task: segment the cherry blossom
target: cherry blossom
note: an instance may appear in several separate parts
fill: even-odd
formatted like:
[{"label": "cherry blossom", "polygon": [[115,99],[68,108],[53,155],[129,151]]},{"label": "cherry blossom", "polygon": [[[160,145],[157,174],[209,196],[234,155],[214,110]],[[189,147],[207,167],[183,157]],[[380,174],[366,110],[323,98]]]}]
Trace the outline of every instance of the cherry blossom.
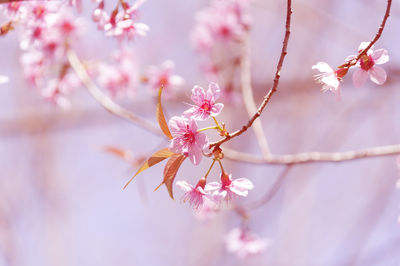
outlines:
[{"label": "cherry blossom", "polygon": [[138,73],[137,66],[134,54],[132,50],[126,47],[119,50],[114,51],[112,55],[112,62],[109,63],[105,62],[100,63],[95,70],[97,75],[97,79],[100,85],[107,89],[112,97],[117,97],[121,95],[132,96],[134,95],[136,88],[138,84]]},{"label": "cherry blossom", "polygon": [[222,173],[220,177],[222,182],[211,182],[206,185],[205,190],[207,192],[212,192],[213,198],[215,201],[220,202],[224,199],[228,201],[237,196],[247,197],[248,191],[253,189],[253,185],[251,181],[245,178],[241,178],[232,180],[231,175],[232,174]]},{"label": "cherry blossom", "polygon": [[224,106],[222,103],[215,103],[216,99],[218,99],[220,94],[220,90],[218,84],[212,82],[209,85],[207,92],[205,92],[203,88],[199,86],[193,86],[191,98],[195,105],[183,113],[185,116],[192,117],[197,120],[205,120],[212,116],[217,116],[221,111]]},{"label": "cherry blossom", "polygon": [[180,87],[184,84],[184,80],[181,76],[177,75],[173,75],[172,73],[175,67],[173,61],[167,60],[160,65],[162,66],[150,66],[148,70],[147,76],[146,78],[149,84],[154,91],[158,91],[158,90],[162,85],[164,93],[166,91],[166,95],[170,95],[172,91],[173,91]]},{"label": "cherry blossom", "polygon": [[202,178],[195,187],[185,181],[179,181],[175,184],[185,192],[184,196],[182,198],[183,201],[186,202],[188,201],[191,206],[195,209],[197,210],[202,207],[205,200],[207,194],[204,190],[205,182],[205,178]]},{"label": "cherry blossom", "polygon": [[0,76],[0,84],[8,83],[9,82],[9,78],[7,76],[1,75]]},{"label": "cherry blossom", "polygon": [[208,145],[208,138],[204,133],[198,132],[198,127],[195,119],[183,117],[175,116],[169,120],[169,127],[171,131],[173,138],[169,148],[173,152],[183,154],[189,157],[189,158],[194,165],[198,165],[200,163],[202,156],[202,152]]},{"label": "cherry blossom", "polygon": [[[104,1],[100,1],[98,7],[94,11],[92,15],[92,19],[98,24],[98,28],[105,31],[105,35],[115,37],[121,41],[125,39],[130,40],[137,36],[145,36],[149,28],[146,24],[142,23],[136,22],[137,18],[137,11],[140,6],[144,1],[137,1],[131,6],[124,1],[120,1],[117,6],[109,16],[104,9]],[[122,8],[119,8],[119,4],[121,4]]]},{"label": "cherry blossom", "polygon": [[211,2],[211,6],[200,11],[196,16],[196,26],[193,31],[192,38],[197,49],[197,50],[201,52],[209,50],[213,46],[215,41],[238,41],[243,34],[249,27],[250,19],[245,13],[249,1],[228,0],[224,1],[215,0]]},{"label": "cherry blossom", "polygon": [[261,253],[264,250],[272,244],[266,239],[261,238],[252,233],[247,230],[239,228],[235,228],[226,235],[225,240],[226,248],[228,252],[236,254],[240,258],[244,258]]},{"label": "cherry blossom", "polygon": [[[354,72],[352,80],[355,87],[361,87],[365,83],[369,76],[370,80],[378,85],[382,85],[386,81],[387,75],[385,71],[382,67],[376,65],[384,64],[389,61],[388,51],[384,49],[373,50],[373,45],[365,55],[361,56],[356,66],[360,68],[355,72]],[[362,42],[359,47],[359,52],[360,52],[369,46],[369,42]],[[349,57],[355,57],[354,55]]]},{"label": "cherry blossom", "polygon": [[318,62],[316,65],[312,66],[312,69],[316,69],[322,73],[315,75],[315,80],[320,83],[322,84],[322,90],[323,92],[330,91],[334,93],[339,99],[341,94],[340,87],[340,82],[343,77],[347,74],[348,69],[339,69],[335,72],[327,63],[323,62]]}]

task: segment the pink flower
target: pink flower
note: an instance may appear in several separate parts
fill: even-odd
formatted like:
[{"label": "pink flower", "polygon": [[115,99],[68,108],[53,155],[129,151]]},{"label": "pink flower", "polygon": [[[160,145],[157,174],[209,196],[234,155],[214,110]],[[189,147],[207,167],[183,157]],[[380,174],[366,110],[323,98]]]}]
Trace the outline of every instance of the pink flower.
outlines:
[{"label": "pink flower", "polygon": [[312,66],[312,69],[316,69],[322,73],[315,75],[315,80],[319,83],[323,85],[322,87],[322,91],[324,92],[329,91],[333,92],[339,99],[341,94],[340,89],[340,84],[341,78],[347,74],[348,69],[340,69],[336,71],[333,70],[327,63],[323,62],[318,62],[316,65]]},{"label": "pink flower", "polygon": [[184,202],[188,201],[191,206],[195,209],[198,209],[203,206],[203,204],[205,200],[207,194],[204,192],[205,178],[202,178],[195,187],[185,181],[179,181],[175,184],[185,192],[185,193],[182,199]]},{"label": "pink flower", "polygon": [[112,63],[100,63],[96,70],[97,72],[97,79],[100,84],[109,91],[110,95],[115,98],[121,95],[125,95],[130,96],[134,95],[138,83],[137,66],[134,54],[129,48],[123,48],[112,53]]},{"label": "pink flower", "polygon": [[[381,86],[386,80],[387,76],[385,70],[381,67],[376,65],[384,64],[389,61],[388,51],[384,49],[378,49],[374,51],[371,47],[366,54],[362,56],[357,64],[359,68],[353,75],[353,85],[356,87],[360,87],[364,84],[368,77],[372,80],[371,81]],[[362,42],[359,47],[359,52],[365,49],[369,44],[369,42]]]},{"label": "pink flower", "polygon": [[215,41],[232,42],[238,41],[243,34],[249,27],[249,19],[245,12],[249,1],[226,0],[222,1],[211,1],[211,6],[200,11],[196,16],[197,24],[193,31],[192,38],[196,47],[199,52],[206,52],[215,45]]},{"label": "pink flower", "polygon": [[169,148],[172,152],[187,155],[191,161],[194,165],[198,165],[200,163],[202,156],[202,152],[208,145],[208,140],[207,136],[203,133],[197,131],[198,127],[196,122],[193,118],[189,118],[174,116],[169,121],[169,127],[171,131],[173,138]]},{"label": "pink flower", "polygon": [[150,66],[148,70],[147,77],[149,85],[156,91],[162,86],[167,95],[173,90],[183,85],[184,81],[182,77],[177,75],[172,75],[174,68],[174,63],[168,60],[162,63],[161,66]]},{"label": "pink flower", "polygon": [[207,119],[211,116],[217,116],[221,111],[224,106],[222,103],[214,103],[219,97],[220,91],[219,86],[215,83],[210,83],[206,93],[203,88],[199,86],[195,86],[192,90],[192,94],[191,98],[195,105],[191,108],[184,112],[184,116],[192,117],[197,120],[203,120],[203,121]]},{"label": "pink flower", "polygon": [[1,75],[0,76],[0,84],[8,83],[9,82],[9,78],[7,76]]},{"label": "pink flower", "polygon": [[217,182],[212,182],[207,184],[205,188],[205,192],[213,192],[213,198],[218,202],[224,200],[230,201],[233,197],[240,196],[245,197],[248,195],[248,191],[254,187],[251,181],[245,178],[241,178],[232,180],[231,176],[226,173],[221,173],[221,183]]},{"label": "pink flower", "polygon": [[269,240],[260,238],[247,230],[244,230],[239,228],[235,228],[227,234],[225,238],[226,248],[228,252],[236,254],[239,258],[244,258],[261,253],[264,250],[271,244]]}]

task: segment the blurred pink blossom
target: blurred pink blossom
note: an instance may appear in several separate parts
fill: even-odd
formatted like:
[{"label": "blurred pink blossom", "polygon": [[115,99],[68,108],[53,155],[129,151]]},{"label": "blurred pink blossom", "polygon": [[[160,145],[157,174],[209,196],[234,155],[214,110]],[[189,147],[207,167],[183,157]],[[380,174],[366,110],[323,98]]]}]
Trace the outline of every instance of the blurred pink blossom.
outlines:
[{"label": "blurred pink blossom", "polygon": [[9,78],[7,76],[1,75],[0,76],[0,84],[8,83],[9,82]]},{"label": "blurred pink blossom", "polygon": [[138,83],[138,72],[134,54],[132,50],[125,47],[121,49],[115,51],[112,55],[112,62],[108,63],[102,62],[98,65],[96,69],[98,82],[109,92],[112,97],[117,97],[121,95],[133,96],[136,90]]},{"label": "blurred pink blossom", "polygon": [[173,75],[172,73],[175,67],[174,62],[168,60],[164,62],[159,66],[149,66],[147,74],[147,79],[149,84],[154,91],[158,91],[158,89],[163,85],[163,90],[166,94],[170,96],[173,91],[180,87],[184,84],[184,80],[181,76],[177,75]]},{"label": "blurred pink blossom", "polygon": [[187,155],[191,161],[194,165],[198,165],[200,163],[202,156],[202,152],[208,145],[208,138],[204,133],[198,132],[198,127],[196,122],[193,118],[189,118],[174,116],[169,121],[169,127],[171,131],[173,138],[169,148],[172,152]]},{"label": "blurred pink blossom", "polygon": [[221,103],[214,103],[219,98],[220,92],[219,85],[213,82],[209,84],[207,92],[205,92],[203,88],[199,86],[194,86],[191,97],[192,101],[196,104],[193,107],[184,112],[184,116],[192,117],[197,120],[203,120],[203,121],[207,119],[211,116],[217,116],[221,112],[224,105]]},{"label": "blurred pink blossom", "polygon": [[[387,75],[385,71],[382,67],[376,65],[384,64],[389,61],[388,51],[384,49],[378,49],[374,51],[373,46],[367,51],[366,55],[361,56],[356,66],[360,68],[355,72],[354,72],[352,80],[355,87],[361,87],[366,81],[369,75],[370,80],[378,85],[382,85],[386,81]],[[369,44],[369,42],[362,42],[359,47],[359,52],[365,49]],[[350,56],[351,58],[356,56]]]},{"label": "blurred pink blossom", "polygon": [[265,250],[271,243],[267,239],[263,239],[248,231],[240,228],[235,228],[227,234],[225,238],[226,248],[228,252],[236,254],[238,257],[243,258],[258,254]]}]

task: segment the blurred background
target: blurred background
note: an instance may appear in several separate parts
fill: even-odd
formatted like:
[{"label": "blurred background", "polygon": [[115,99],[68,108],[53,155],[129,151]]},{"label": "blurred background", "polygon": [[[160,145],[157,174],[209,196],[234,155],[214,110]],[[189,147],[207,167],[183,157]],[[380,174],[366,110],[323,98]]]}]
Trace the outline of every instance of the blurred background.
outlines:
[{"label": "blurred background", "polygon": [[[400,226],[397,221],[400,211],[400,192],[395,185],[400,176],[395,157],[380,157],[340,163],[317,163],[292,166],[270,201],[249,211],[249,228],[261,237],[270,239],[273,243],[264,253],[247,259],[239,259],[225,250],[224,237],[231,229],[240,225],[241,218],[233,211],[222,211],[211,221],[198,221],[189,206],[180,202],[181,192],[175,189],[175,201],[170,199],[165,188],[152,192],[162,179],[162,165],[155,166],[140,175],[123,191],[123,186],[136,170],[126,162],[103,151],[105,145],[128,149],[138,156],[145,156],[168,144],[165,140],[105,111],[83,88],[72,96],[72,109],[65,111],[43,100],[38,92],[27,85],[19,62],[20,52],[17,31],[0,38],[0,74],[9,76],[11,82],[0,87],[0,230],[0,265],[58,265],[175,265],[299,265],[303,266],[356,265],[400,266]],[[334,66],[340,65],[348,55],[355,54],[360,43],[372,39],[380,25],[386,6],[384,0],[327,1],[315,0],[296,0],[293,4],[292,34],[279,88],[261,118],[273,154],[285,154],[309,151],[342,151],[400,143],[400,52],[399,48],[400,4],[395,0],[383,35],[375,47],[389,50],[390,61],[383,66],[389,75],[385,85],[378,86],[369,81],[361,88],[353,88],[349,74],[342,85],[342,100],[338,102],[332,94],[320,92],[320,84],[315,83],[311,66],[322,60]],[[180,101],[188,102],[191,88],[195,85],[207,86],[199,59],[192,47],[189,36],[194,26],[194,13],[207,5],[208,1],[169,1],[153,0],[145,3],[140,10],[140,20],[150,26],[148,36],[129,43],[135,48],[141,66],[156,65],[169,58],[176,63],[176,72],[186,80],[181,99],[164,102],[164,107],[168,116],[178,115],[188,107]],[[254,92],[258,104],[271,85],[284,33],[285,1],[254,0],[249,11],[253,18],[251,38],[252,73]],[[234,178],[247,177],[256,185],[246,199],[237,203],[244,206],[257,202],[269,191],[286,166],[275,165],[252,165],[225,160],[224,164]],[[83,14],[88,20],[88,29],[80,44],[79,53],[87,58],[107,56],[116,46],[116,42],[103,36],[89,19],[94,4],[85,1]],[[118,100],[121,104],[143,117],[155,122],[155,102],[140,91],[137,98]],[[234,131],[247,121],[247,113],[240,102],[235,105],[226,104],[220,119],[226,122],[228,130]],[[187,180],[193,183],[207,170],[210,161],[204,160],[198,168],[185,161],[175,180]],[[260,154],[253,132],[249,131],[228,145],[253,154]],[[217,180],[218,172],[213,170],[211,176]]]}]

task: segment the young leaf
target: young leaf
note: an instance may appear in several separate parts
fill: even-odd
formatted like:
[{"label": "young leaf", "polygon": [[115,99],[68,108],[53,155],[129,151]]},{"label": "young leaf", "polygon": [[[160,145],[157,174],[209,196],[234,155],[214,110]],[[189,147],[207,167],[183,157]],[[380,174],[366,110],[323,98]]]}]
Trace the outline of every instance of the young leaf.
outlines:
[{"label": "young leaf", "polygon": [[131,151],[123,149],[118,147],[110,146],[106,146],[102,148],[105,149],[103,150],[115,156],[123,159],[131,163],[132,162],[134,161],[134,157]]},{"label": "young leaf", "polygon": [[176,155],[167,148],[165,148],[163,149],[158,151],[153,154],[141,167],[135,174],[127,183],[124,187],[124,189],[128,186],[131,181],[140,173],[145,170],[160,162],[169,157]]},{"label": "young leaf", "polygon": [[164,184],[166,185],[168,191],[171,198],[174,199],[173,194],[173,183],[178,170],[183,162],[186,158],[186,156],[184,155],[179,154],[175,154],[171,156],[171,157],[168,161],[164,169],[164,178],[162,182],[154,191],[155,191]]},{"label": "young leaf", "polygon": [[163,133],[170,139],[172,139],[172,136],[169,129],[163,112],[161,103],[161,99],[162,91],[163,87],[160,87],[158,94],[158,101],[156,111],[156,117],[160,127]]}]

